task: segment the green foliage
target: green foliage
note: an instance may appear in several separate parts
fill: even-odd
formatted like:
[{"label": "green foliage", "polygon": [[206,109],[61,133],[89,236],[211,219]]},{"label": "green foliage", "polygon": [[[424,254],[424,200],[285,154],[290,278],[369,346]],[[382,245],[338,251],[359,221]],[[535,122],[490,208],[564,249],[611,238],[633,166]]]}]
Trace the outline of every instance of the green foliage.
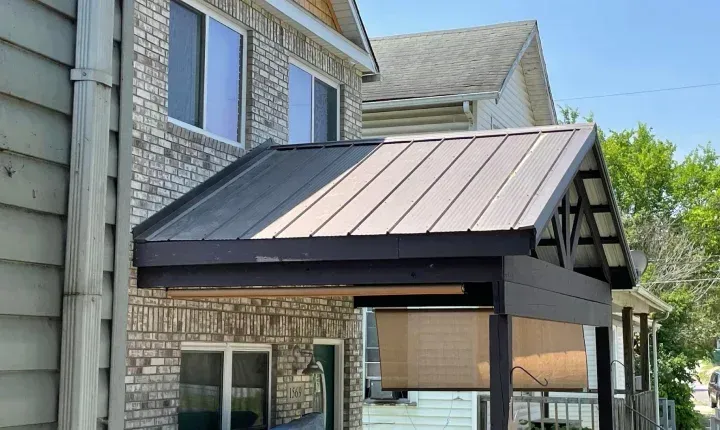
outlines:
[{"label": "green foliage", "polygon": [[699,415],[694,411],[694,405],[691,400],[692,394],[691,386],[694,376],[694,370],[699,362],[708,357],[711,346],[708,341],[707,333],[712,332],[709,319],[698,319],[697,311],[694,298],[687,288],[681,287],[662,295],[663,299],[673,306],[673,310],[662,324],[661,328],[658,332],[658,376],[661,396],[676,400],[676,418],[680,428],[694,429],[701,428]]},{"label": "green foliage", "polygon": [[[720,253],[720,155],[709,145],[699,146],[680,161],[676,156],[676,148],[673,143],[656,137],[648,125],[641,123],[634,129],[604,133],[598,129],[600,140],[631,248],[645,251],[651,262],[641,281],[675,308],[658,331],[658,354],[660,395],[675,400],[678,429],[701,428],[699,417],[694,410],[691,385],[694,371],[701,360],[709,357],[713,340],[720,332],[720,287],[713,281],[698,281],[698,279],[714,279],[720,276],[718,257]],[[563,123],[575,123],[580,117],[579,110],[566,106],[559,109]]]}]

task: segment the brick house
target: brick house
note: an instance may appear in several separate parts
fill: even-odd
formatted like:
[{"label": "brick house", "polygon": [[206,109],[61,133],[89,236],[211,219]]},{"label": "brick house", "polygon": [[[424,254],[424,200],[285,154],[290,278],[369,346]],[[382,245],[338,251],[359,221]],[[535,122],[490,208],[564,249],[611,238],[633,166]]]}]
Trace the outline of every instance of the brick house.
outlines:
[{"label": "brick house", "polygon": [[[270,139],[276,144],[361,138],[361,76],[379,72],[354,0],[136,0],[134,26],[132,225],[137,225],[226,166],[252,148]],[[126,428],[271,428],[317,409],[316,378],[301,374],[313,355],[325,366],[327,398],[334,419],[327,421],[327,428],[360,428],[363,396],[361,315],[348,298],[172,300],[164,290],[137,290],[132,271],[127,325]],[[188,417],[185,411],[206,412]]]}]

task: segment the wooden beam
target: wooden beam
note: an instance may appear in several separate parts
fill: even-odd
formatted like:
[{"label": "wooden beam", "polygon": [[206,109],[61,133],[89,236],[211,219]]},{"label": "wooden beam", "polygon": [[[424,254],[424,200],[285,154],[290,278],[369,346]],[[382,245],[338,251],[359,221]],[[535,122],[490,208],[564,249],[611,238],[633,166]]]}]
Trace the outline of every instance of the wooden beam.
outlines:
[{"label": "wooden beam", "polygon": [[167,288],[182,287],[242,287],[303,285],[310,286],[351,285],[380,285],[457,284],[490,282],[502,279],[502,258],[451,258],[449,259],[414,259],[406,260],[287,262],[271,263],[204,265],[145,267],[138,268],[138,288],[163,287]]},{"label": "wooden beam", "polygon": [[508,315],[530,318],[595,326],[606,326],[611,324],[611,305],[583,299],[521,284],[505,281],[504,285],[505,295],[505,309]]},{"label": "wooden beam", "polygon": [[602,175],[601,171],[597,170],[592,170],[590,171],[578,171],[576,177],[578,177],[582,179],[602,179]]},{"label": "wooden beam", "polygon": [[490,406],[491,429],[507,429],[511,418],[510,402],[513,392],[511,375],[512,359],[512,323],[510,315],[500,314],[491,314],[489,318],[490,385],[491,407]]},{"label": "wooden beam", "polygon": [[[603,248],[601,237],[594,214],[589,211],[586,206],[585,208],[588,225],[590,229],[592,237],[595,243],[596,251],[601,262],[601,266],[606,280],[611,283],[612,279],[606,255]],[[584,183],[584,179],[577,175],[574,181],[575,187],[579,197],[583,200],[589,202],[589,198]]]},{"label": "wooden beam", "polygon": [[625,410],[627,422],[632,423],[633,421],[632,411],[633,405],[633,397],[635,393],[634,386],[634,342],[633,319],[633,308],[629,307],[625,307],[622,311],[623,343],[623,348],[625,384],[625,402],[626,406]]},{"label": "wooden beam", "polygon": [[640,322],[640,375],[642,379],[641,389],[645,392],[650,390],[650,374],[649,351],[649,337],[648,314],[646,313],[639,314]]},{"label": "wooden beam", "polygon": [[553,215],[551,219],[552,227],[555,238],[556,249],[560,266],[567,268],[567,263],[568,259],[567,255],[566,242],[562,226],[562,218],[560,213],[557,209]]},{"label": "wooden beam", "polygon": [[572,228],[568,242],[568,257],[570,261],[570,268],[574,267],[575,259],[577,254],[577,250],[580,238],[580,233],[583,221],[586,215],[587,200],[580,198],[578,207],[581,209],[574,217]]},{"label": "wooden beam", "polygon": [[[601,244],[620,244],[620,239],[615,236],[609,236],[607,237],[601,237]],[[592,237],[580,237],[578,241],[578,246],[588,246],[596,244]],[[553,238],[544,238],[539,241],[537,246],[556,246],[556,240]]]},{"label": "wooden beam", "polygon": [[613,430],[613,394],[611,364],[611,327],[595,327],[595,347],[598,396],[598,408],[599,430]]},{"label": "wooden beam", "polygon": [[553,264],[527,256],[508,256],[503,258],[503,279],[507,282],[513,282],[556,293],[608,305],[612,304],[612,293],[609,283],[576,272],[567,270]]},{"label": "wooden beam", "polygon": [[389,286],[357,286],[301,287],[248,288],[193,289],[182,289],[168,290],[167,294],[169,298],[183,299],[188,298],[235,298],[239,297],[256,298],[308,297],[345,296],[399,296],[422,295],[463,295],[463,287],[459,285],[427,285]]},{"label": "wooden beam", "polygon": [[[593,213],[611,213],[612,211],[611,206],[609,205],[590,205],[589,209]],[[570,213],[574,214],[578,213],[581,209],[579,206],[575,205],[576,206],[571,206]]]}]

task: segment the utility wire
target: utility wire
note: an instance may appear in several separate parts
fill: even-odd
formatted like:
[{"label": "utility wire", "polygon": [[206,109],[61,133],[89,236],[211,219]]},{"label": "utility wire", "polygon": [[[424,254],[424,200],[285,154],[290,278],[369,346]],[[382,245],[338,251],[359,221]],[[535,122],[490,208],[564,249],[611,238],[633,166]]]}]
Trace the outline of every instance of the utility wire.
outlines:
[{"label": "utility wire", "polygon": [[606,98],[611,97],[635,95],[651,93],[675,91],[699,88],[712,87],[720,86],[720,82],[716,82],[714,83],[709,83],[693,85],[673,87],[661,88],[628,92],[613,93],[607,94],[577,97],[556,99],[555,102],[564,101],[568,101],[589,99]]},{"label": "utility wire", "polygon": [[638,284],[641,286],[648,285],[663,284],[678,283],[701,282],[716,281],[720,281],[720,278],[717,277],[713,278],[709,278],[689,279],[677,280],[661,281],[657,281],[642,283]]}]

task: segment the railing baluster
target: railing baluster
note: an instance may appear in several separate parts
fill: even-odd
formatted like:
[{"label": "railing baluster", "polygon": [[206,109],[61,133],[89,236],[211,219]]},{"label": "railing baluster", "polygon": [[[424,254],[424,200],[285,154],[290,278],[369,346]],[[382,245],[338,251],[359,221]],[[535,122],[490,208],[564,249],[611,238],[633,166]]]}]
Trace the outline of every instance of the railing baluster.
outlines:
[{"label": "railing baluster", "polygon": [[544,424],[544,420],[545,404],[544,397],[540,397],[540,426],[541,430],[545,430]]},{"label": "railing baluster", "polygon": [[590,403],[591,415],[591,424],[592,422],[591,428],[594,430],[595,428],[595,405],[591,404]]},{"label": "railing baluster", "polygon": [[579,419],[580,427],[581,428],[583,427],[582,422],[583,422],[582,415],[582,405],[580,399],[581,398],[577,398],[578,410]]},{"label": "railing baluster", "polygon": [[553,406],[554,412],[555,426],[555,430],[559,430],[558,413],[558,404],[556,401]]},{"label": "railing baluster", "polygon": [[567,398],[565,401],[565,408],[566,428],[568,428],[570,427],[569,408],[569,402]]}]

